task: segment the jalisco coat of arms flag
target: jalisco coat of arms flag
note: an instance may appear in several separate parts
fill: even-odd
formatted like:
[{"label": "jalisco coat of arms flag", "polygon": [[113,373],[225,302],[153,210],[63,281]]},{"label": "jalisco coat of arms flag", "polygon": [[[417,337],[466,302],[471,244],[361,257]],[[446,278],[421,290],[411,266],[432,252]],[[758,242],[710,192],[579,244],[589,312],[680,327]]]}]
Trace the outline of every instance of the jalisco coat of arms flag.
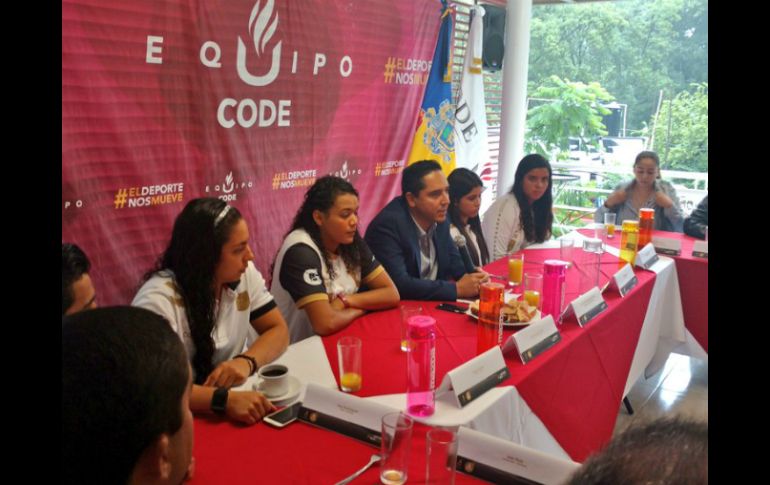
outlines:
[{"label": "jalisco coat of arms flag", "polygon": [[445,0],[442,1],[441,25],[423,100],[417,122],[417,127],[408,160],[408,165],[420,160],[430,159],[438,161],[442,166],[444,172],[447,176],[455,167],[454,136],[454,127],[455,109],[452,102],[451,83],[450,57],[452,26],[451,10],[446,4]]}]

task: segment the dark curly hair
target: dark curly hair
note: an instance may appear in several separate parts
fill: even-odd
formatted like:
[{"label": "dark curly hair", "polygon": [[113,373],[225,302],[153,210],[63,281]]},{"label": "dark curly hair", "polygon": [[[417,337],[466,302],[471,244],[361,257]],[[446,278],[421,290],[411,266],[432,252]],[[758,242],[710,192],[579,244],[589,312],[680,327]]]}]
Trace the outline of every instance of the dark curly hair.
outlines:
[{"label": "dark curly hair", "polygon": [[[552,191],[552,169],[549,162],[542,156],[538,154],[529,154],[524,157],[518,165],[515,175],[514,184],[510,192],[515,196],[520,208],[520,219],[525,235],[526,240],[540,243],[545,241],[550,235],[552,230],[553,218],[552,208],[553,204]],[[530,205],[523,191],[524,178],[532,169],[547,168],[549,175],[548,187],[542,197]]]},{"label": "dark curly hair", "polygon": [[[328,253],[324,248],[321,238],[320,228],[313,219],[313,213],[316,209],[326,214],[334,204],[338,196],[345,194],[351,194],[358,197],[358,192],[347,180],[334,176],[325,176],[318,179],[307,191],[302,205],[298,211],[291,227],[287,234],[297,229],[305,229],[320,251],[329,274],[330,279],[334,279],[336,275],[329,259]],[[357,228],[353,243],[340,245],[338,250],[340,256],[348,271],[352,273],[355,269],[363,266],[361,246],[363,241]]]},{"label": "dark curly hair", "polygon": [[215,272],[221,256],[222,248],[229,238],[232,228],[243,218],[237,209],[216,198],[198,198],[190,201],[175,220],[170,243],[158,260],[154,268],[145,274],[144,281],[161,271],[170,270],[183,299],[195,350],[192,360],[192,366],[196,373],[196,383],[203,383],[214,367],[212,360],[215,347],[211,334],[215,323],[214,307],[215,303],[215,290],[213,286]]}]

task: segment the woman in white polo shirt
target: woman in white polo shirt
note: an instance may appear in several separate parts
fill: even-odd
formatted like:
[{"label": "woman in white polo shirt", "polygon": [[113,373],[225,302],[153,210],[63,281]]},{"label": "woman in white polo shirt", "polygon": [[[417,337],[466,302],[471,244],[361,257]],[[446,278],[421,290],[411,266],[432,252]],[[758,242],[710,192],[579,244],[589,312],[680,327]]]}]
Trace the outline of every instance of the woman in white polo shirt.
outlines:
[{"label": "woman in white polo shirt", "polygon": [[350,183],[338,177],[327,176],[318,179],[309,190],[277,255],[273,265],[271,290],[282,313],[288,321],[291,343],[316,335],[327,335],[344,328],[367,310],[377,310],[397,306],[400,296],[393,282],[383,267],[374,257],[358,231],[358,193]]},{"label": "woman in white polo shirt", "polygon": [[[145,281],[131,304],[156,312],[167,319],[184,344],[193,369],[194,383],[190,400],[191,409],[195,412],[212,411],[251,425],[275,408],[261,393],[252,391],[228,391],[231,386],[240,385],[261,366],[277,358],[288,346],[288,328],[261,276],[252,263],[253,254],[250,248],[248,227],[238,210],[215,197],[190,200],[175,221],[170,243],[154,268],[145,275]],[[260,336],[243,352],[251,326]]]}]

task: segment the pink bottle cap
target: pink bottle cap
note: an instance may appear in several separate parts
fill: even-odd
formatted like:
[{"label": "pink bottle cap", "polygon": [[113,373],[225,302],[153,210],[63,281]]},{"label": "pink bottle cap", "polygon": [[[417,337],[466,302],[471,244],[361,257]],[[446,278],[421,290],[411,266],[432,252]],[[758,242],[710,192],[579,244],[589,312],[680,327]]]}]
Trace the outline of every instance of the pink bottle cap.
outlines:
[{"label": "pink bottle cap", "polygon": [[562,275],[566,274],[568,263],[564,261],[553,259],[548,260],[544,261],[544,275]]},{"label": "pink bottle cap", "polygon": [[407,321],[407,325],[411,327],[426,328],[430,327],[435,325],[435,320],[433,317],[422,315],[415,315],[410,317]]}]

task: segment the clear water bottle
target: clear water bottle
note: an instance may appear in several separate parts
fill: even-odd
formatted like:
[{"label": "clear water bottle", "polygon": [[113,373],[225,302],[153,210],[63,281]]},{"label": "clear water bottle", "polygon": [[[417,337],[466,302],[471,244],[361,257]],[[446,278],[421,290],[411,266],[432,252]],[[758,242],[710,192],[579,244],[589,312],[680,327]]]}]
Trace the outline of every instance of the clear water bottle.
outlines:
[{"label": "clear water bottle", "polygon": [[600,287],[601,265],[601,260],[603,252],[603,245],[601,239],[588,238],[583,241],[583,246],[580,260],[581,262],[579,270],[580,276],[580,283],[579,290],[580,294],[584,294],[594,287]]},{"label": "clear water bottle", "polygon": [[431,416],[435,410],[435,348],[436,344],[435,319],[428,316],[419,315],[408,318],[408,324],[407,335],[409,343],[409,349],[407,353],[407,412],[414,416]]}]

